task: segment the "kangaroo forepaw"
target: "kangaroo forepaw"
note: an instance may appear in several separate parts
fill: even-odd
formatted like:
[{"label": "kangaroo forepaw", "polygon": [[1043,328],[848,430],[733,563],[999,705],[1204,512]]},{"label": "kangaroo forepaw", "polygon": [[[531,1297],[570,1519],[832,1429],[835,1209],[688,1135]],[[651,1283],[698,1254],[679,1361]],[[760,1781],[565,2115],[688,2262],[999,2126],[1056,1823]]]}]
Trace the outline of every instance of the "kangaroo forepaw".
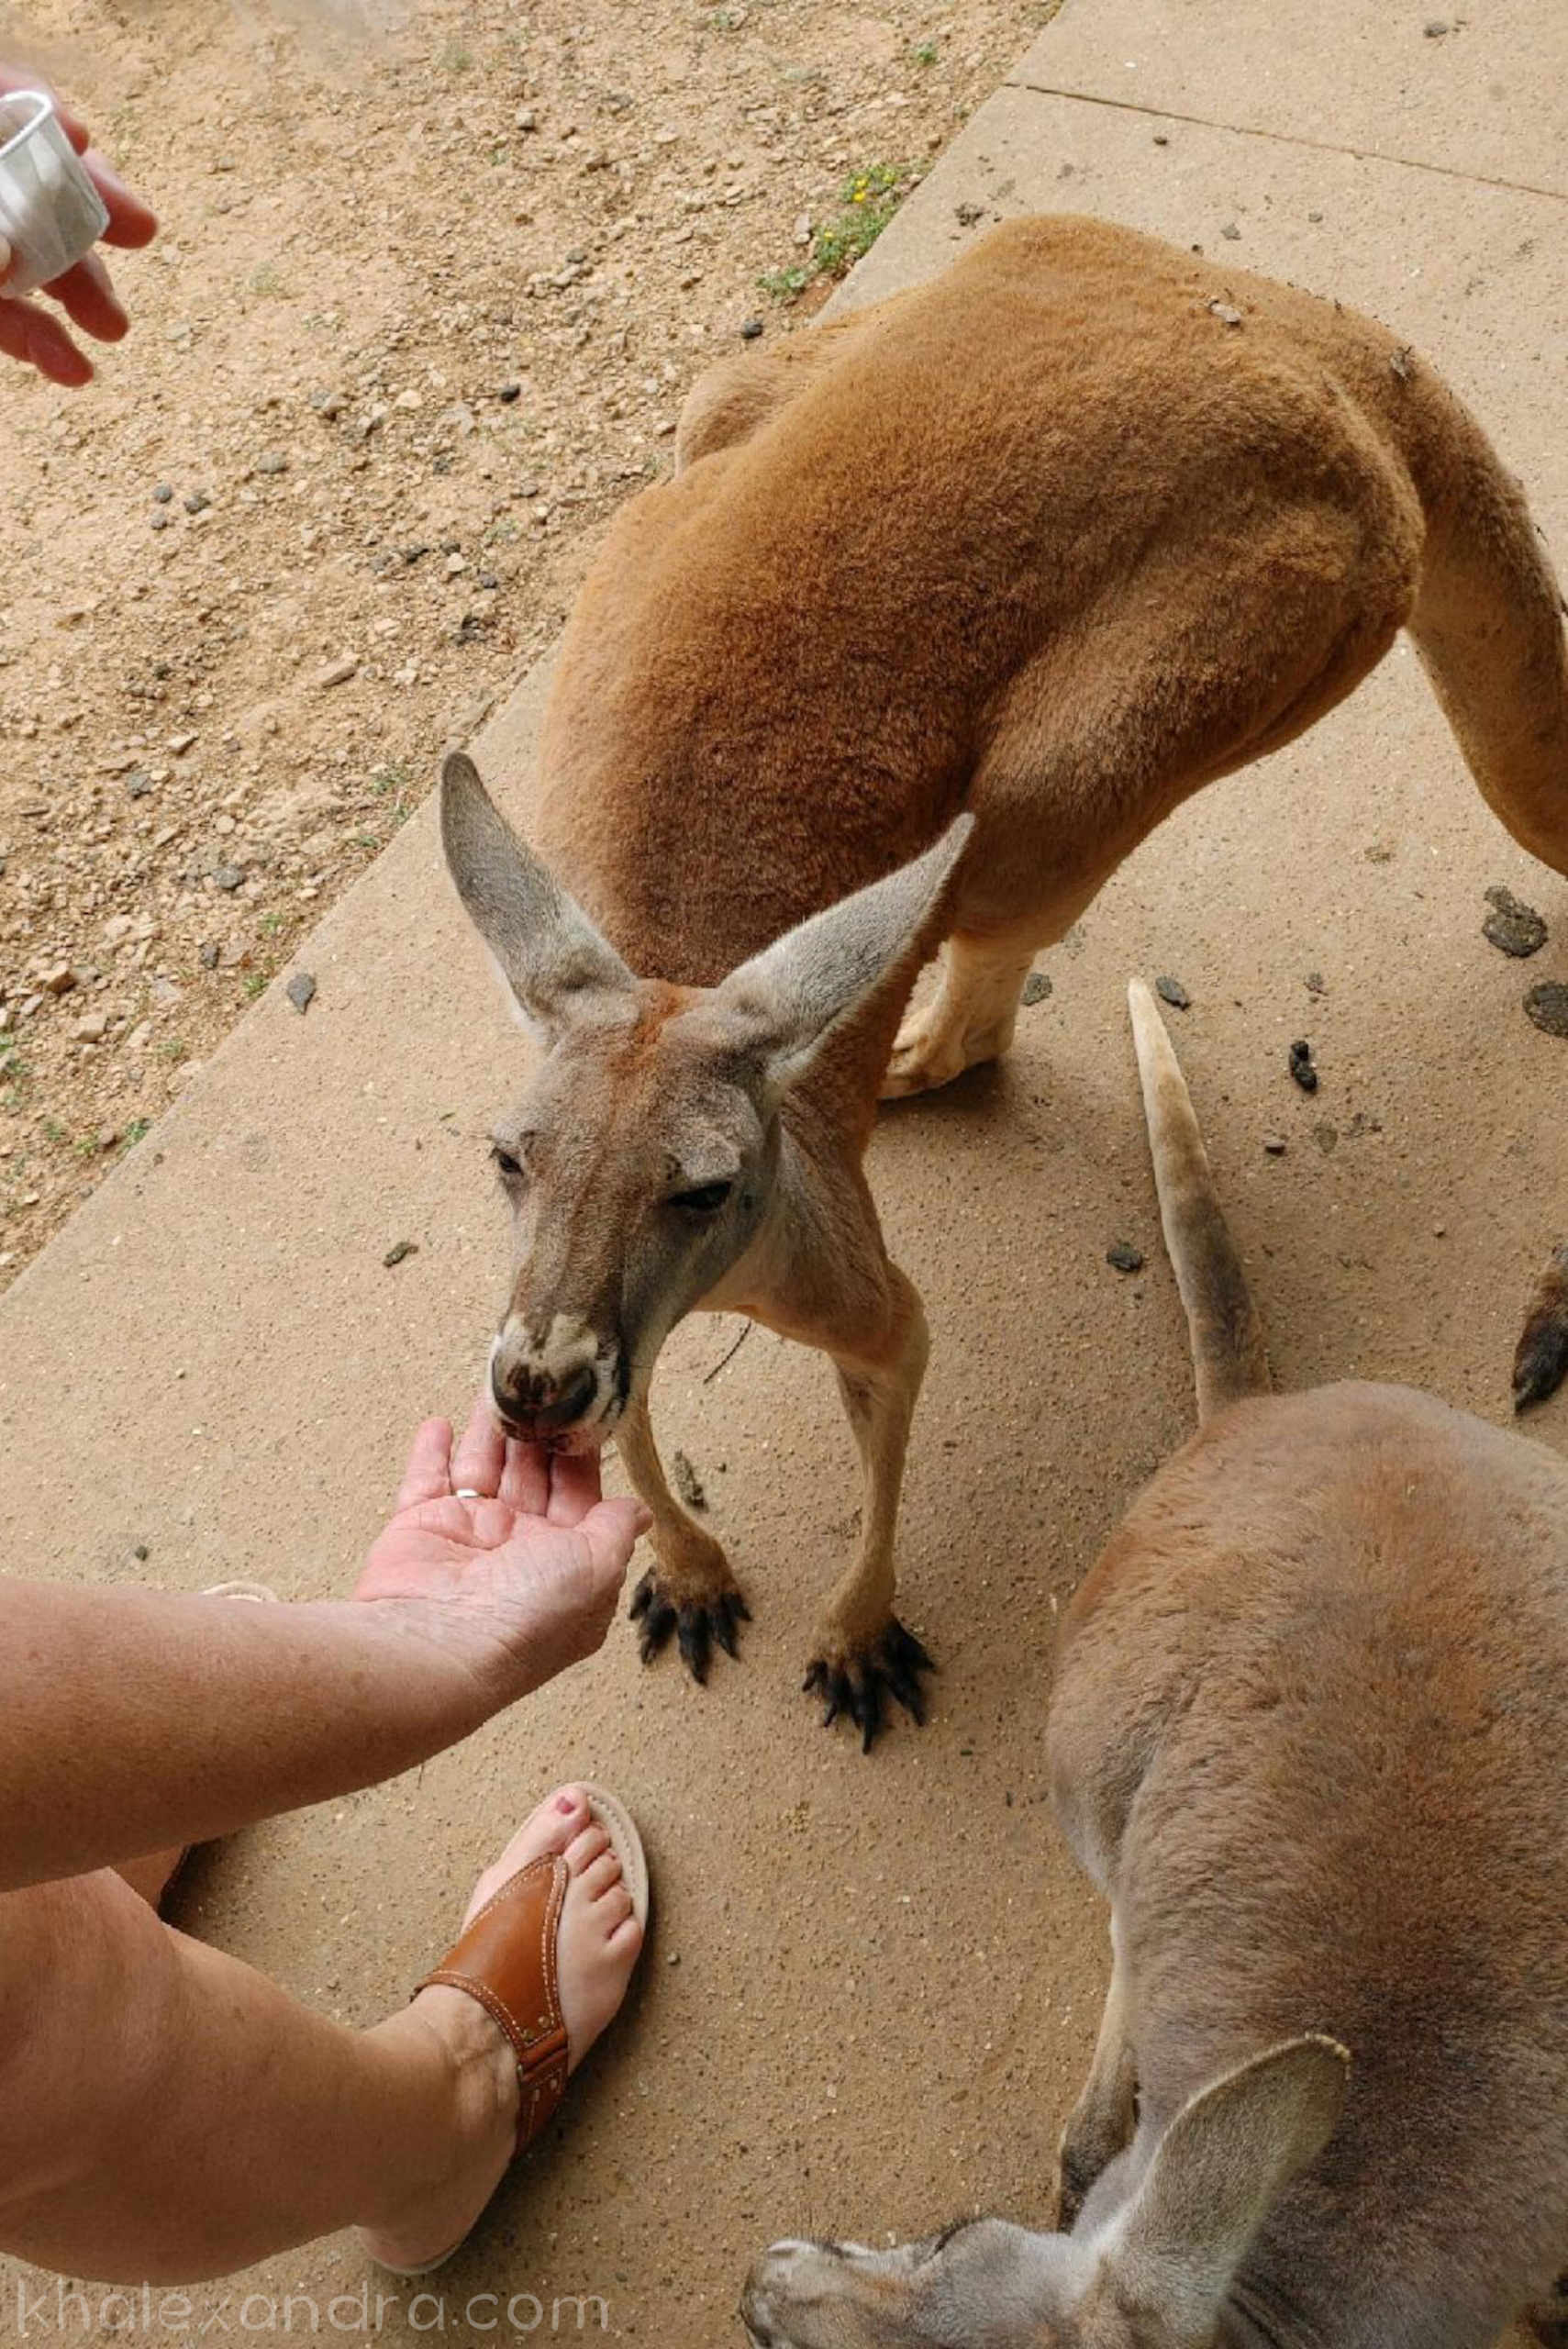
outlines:
[{"label": "kangaroo forepaw", "polygon": [[1541,1279],[1516,1353],[1513,1368],[1513,1400],[1517,1411],[1549,1398],[1568,1374],[1568,1246],[1567,1242],[1555,1251]]},{"label": "kangaroo forepaw", "polygon": [[705,1598],[683,1600],[667,1592],[660,1584],[657,1568],[645,1572],[635,1590],[628,1609],[630,1620],[638,1623],[640,1661],[647,1664],[668,1645],[672,1633],[694,1680],[705,1686],[715,1642],[729,1656],[739,1660],[738,1626],[752,1619],[740,1589],[732,1586]]},{"label": "kangaroo forepaw", "polygon": [[925,1722],[925,1698],[919,1675],[937,1668],[919,1640],[893,1617],[865,1649],[818,1656],[809,1664],[803,1686],[806,1692],[824,1698],[823,1726],[830,1726],[841,1716],[847,1716],[862,1732],[862,1751],[868,1753],[885,1720],[885,1697],[891,1695],[919,1726]]}]

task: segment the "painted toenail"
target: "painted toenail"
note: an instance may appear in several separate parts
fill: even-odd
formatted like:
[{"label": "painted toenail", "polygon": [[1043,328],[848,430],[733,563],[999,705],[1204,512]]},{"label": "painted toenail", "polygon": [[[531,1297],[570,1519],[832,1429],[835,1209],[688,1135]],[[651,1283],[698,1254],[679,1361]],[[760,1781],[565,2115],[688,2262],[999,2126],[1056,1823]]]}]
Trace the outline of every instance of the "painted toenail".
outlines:
[{"label": "painted toenail", "polygon": [[563,1815],[570,1815],[577,1809],[577,1802],[574,1795],[563,1794],[558,1797],[555,1807],[558,1812]]}]

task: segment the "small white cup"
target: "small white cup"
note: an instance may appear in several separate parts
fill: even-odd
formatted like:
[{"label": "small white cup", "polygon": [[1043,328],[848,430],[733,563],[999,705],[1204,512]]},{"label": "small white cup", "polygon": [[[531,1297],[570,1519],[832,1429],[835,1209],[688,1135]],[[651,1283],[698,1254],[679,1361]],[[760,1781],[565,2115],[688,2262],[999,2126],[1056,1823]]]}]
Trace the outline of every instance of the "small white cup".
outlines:
[{"label": "small white cup", "polygon": [[21,295],[53,281],[87,254],[109,225],[108,210],[62,129],[50,97],[41,92],[17,91],[0,97],[0,231],[13,249],[13,268],[0,291],[5,296]]}]

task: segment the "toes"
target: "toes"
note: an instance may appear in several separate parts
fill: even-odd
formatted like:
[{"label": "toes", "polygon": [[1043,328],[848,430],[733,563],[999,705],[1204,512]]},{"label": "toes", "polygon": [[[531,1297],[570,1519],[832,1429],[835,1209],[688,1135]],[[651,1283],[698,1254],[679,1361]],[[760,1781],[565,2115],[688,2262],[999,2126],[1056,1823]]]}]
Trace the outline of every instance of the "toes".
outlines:
[{"label": "toes", "polygon": [[606,1932],[606,1938],[633,1914],[631,1896],[623,1880],[617,1880],[600,1895],[595,1902],[595,1920]]},{"label": "toes", "polygon": [[667,1596],[658,1582],[656,1571],[651,1568],[641,1578],[630,1602],[629,1616],[639,1626],[639,1658],[647,1664],[674,1638],[679,1653],[695,1682],[706,1685],[715,1643],[731,1657],[739,1657],[738,1626],[751,1620],[750,1609],[738,1588],[722,1589],[711,1598],[678,1602]]},{"label": "toes", "polygon": [[698,1685],[705,1685],[711,1657],[712,1627],[707,1609],[702,1605],[686,1605],[680,1608],[677,1618],[677,1638],[680,1653]]},{"label": "toes", "polygon": [[621,1861],[613,1849],[606,1849],[580,1872],[575,1880],[589,1898],[596,1899],[610,1889],[622,1876]]},{"label": "toes", "polygon": [[640,1953],[644,1939],[644,1929],[634,1914],[628,1914],[609,1936],[606,1945],[607,1952],[629,1969]]},{"label": "toes", "polygon": [[925,1720],[925,1698],[919,1675],[936,1668],[923,1644],[894,1618],[865,1652],[835,1664],[818,1657],[810,1664],[803,1684],[805,1692],[823,1698],[823,1726],[830,1726],[844,1715],[861,1731],[862,1751],[868,1752],[885,1722],[886,1698],[890,1696],[921,1726]]},{"label": "toes", "polygon": [[570,1785],[557,1789],[536,1808],[489,1868],[479,1878],[465,1914],[465,1924],[507,1877],[537,1858],[568,1850],[574,1838],[593,1823],[587,1793],[579,1786]]},{"label": "toes", "polygon": [[606,1831],[597,1820],[591,1820],[566,1847],[565,1855],[570,1875],[574,1878],[581,1876],[609,1847],[609,1839]]},{"label": "toes", "polygon": [[664,1648],[676,1627],[677,1609],[661,1593],[654,1571],[651,1568],[643,1575],[633,1595],[628,1610],[630,1619],[639,1624],[639,1645],[640,1660],[646,1664]]}]

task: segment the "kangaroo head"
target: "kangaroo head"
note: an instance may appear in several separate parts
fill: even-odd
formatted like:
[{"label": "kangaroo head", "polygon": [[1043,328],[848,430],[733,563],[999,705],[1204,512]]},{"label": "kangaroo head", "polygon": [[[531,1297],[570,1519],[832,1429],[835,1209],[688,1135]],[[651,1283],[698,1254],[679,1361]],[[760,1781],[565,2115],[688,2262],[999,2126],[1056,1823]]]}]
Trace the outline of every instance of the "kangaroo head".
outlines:
[{"label": "kangaroo head", "polygon": [[1122,2201],[1110,2210],[1093,2205],[1071,2235],[1040,2234],[991,2218],[959,2226],[924,2243],[879,2253],[848,2243],[778,2243],[756,2263],[743,2293],[740,2314],[755,2349],[1209,2349],[1230,2287],[1259,2230],[1278,2199],[1325,2146],[1343,2107],[1349,2057],[1333,2042],[1313,2036],[1290,2042],[1245,2063],[1193,2097],[1167,2127]]},{"label": "kangaroo head", "polygon": [[775,1191],[780,1154],[779,1105],[828,1034],[872,995],[930,916],[973,821],[962,816],[923,857],[801,924],[710,989],[639,979],[495,810],[471,760],[454,753],[443,764],[440,806],[444,853],[460,895],[544,1056],[519,1107],[498,1126],[493,1152],[514,1212],[517,1269],[491,1358],[495,1410],[512,1432],[580,1451],[604,1443],[630,1399],[644,1393],[658,1350],[674,1324],[738,1264],[762,1226]]}]

